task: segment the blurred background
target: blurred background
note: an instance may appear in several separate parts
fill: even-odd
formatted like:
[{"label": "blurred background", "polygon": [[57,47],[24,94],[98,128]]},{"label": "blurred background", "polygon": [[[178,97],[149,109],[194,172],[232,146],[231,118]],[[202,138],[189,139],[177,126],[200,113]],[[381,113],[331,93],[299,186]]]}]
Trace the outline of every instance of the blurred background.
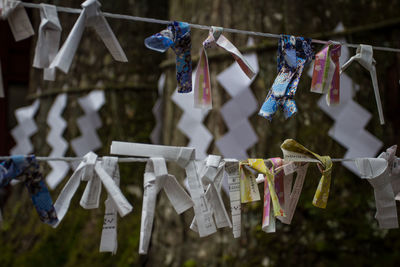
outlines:
[{"label": "blurred background", "polygon": [[[84,188],[80,187],[63,222],[55,229],[41,223],[22,184],[2,189],[0,197],[3,219],[0,229],[0,266],[7,266],[223,266],[336,266],[340,265],[371,266],[379,265],[396,266],[400,261],[400,230],[383,230],[378,228],[373,190],[369,183],[339,164],[333,164],[333,180],[328,205],[325,210],[314,207],[311,202],[320,177],[318,170],[314,164],[309,169],[296,212],[291,225],[277,224],[276,233],[268,234],[261,231],[262,201],[242,205],[242,237],[234,240],[230,229],[224,229],[213,235],[202,239],[188,228],[194,215],[191,210],[180,216],[176,214],[164,193],[159,194],[149,254],[141,257],[138,253],[144,165],[140,163],[120,164],[122,191],[134,207],[134,212],[118,220],[118,251],[114,257],[109,253],[99,253],[99,249],[106,194],[102,194],[102,204],[98,210],[85,210],[79,206],[79,200]],[[98,131],[103,147],[96,152],[100,155],[108,155],[111,140],[150,143],[150,135],[156,123],[152,109],[158,97],[157,82],[163,72],[166,76],[162,114],[158,120],[162,125],[160,144],[186,146],[190,139],[177,128],[183,112],[171,99],[176,87],[174,52],[170,50],[164,54],[147,49],[143,42],[145,38],[164,29],[164,25],[128,21],[107,18],[128,58],[128,63],[115,62],[93,29],[86,29],[68,75],[58,71],[56,82],[43,82],[42,71],[32,67],[37,35],[20,42],[15,42],[6,21],[0,21],[0,54],[6,98],[0,99],[1,155],[7,155],[15,143],[9,132],[16,124],[13,111],[40,97],[41,105],[35,119],[39,130],[32,138],[35,155],[46,156],[52,150],[46,142],[49,127],[46,122],[48,112],[57,94],[68,91],[68,103],[63,115],[68,124],[63,136],[67,141],[80,135],[76,120],[84,113],[76,100],[94,89],[104,90],[106,100],[99,112],[103,125]],[[304,1],[284,0],[280,1],[184,0],[159,1],[130,0],[126,1],[101,1],[103,11],[107,12],[272,33],[283,33],[329,40],[334,39],[380,46],[400,48],[400,2],[395,0],[376,1],[350,0],[327,1],[308,0]],[[254,113],[249,119],[258,141],[246,150],[250,157],[264,158],[282,156],[280,145],[286,138],[292,138],[319,154],[339,158],[345,155],[347,148],[329,136],[329,130],[336,122],[317,105],[321,95],[309,92],[311,81],[305,70],[295,97],[299,113],[286,121],[279,111],[271,123]],[[400,53],[375,51],[376,68],[386,124],[380,125],[369,73],[355,62],[346,72],[352,81],[353,100],[373,115],[364,129],[383,142],[379,153],[392,145],[400,143],[400,87]],[[260,107],[276,75],[276,61],[277,39],[254,37],[254,45],[247,47],[248,38],[245,34],[223,34],[244,53],[257,54],[259,73],[250,88]],[[234,62],[231,56],[221,49],[212,49],[209,58],[214,108],[204,117],[203,123],[213,137],[206,151],[210,154],[221,154],[215,142],[229,131],[220,113],[222,106],[231,98],[215,78]],[[195,67],[202,41],[208,36],[208,31],[192,29],[192,55]],[[62,45],[77,18],[75,14],[58,13],[62,27]],[[36,33],[40,22],[39,10],[27,9]],[[82,1],[34,1],[79,8]],[[183,183],[184,172],[172,164],[169,170]],[[68,178],[51,193],[54,201]],[[339,34],[333,32],[339,24],[344,25]],[[46,163],[41,163],[46,174],[50,169]],[[323,45],[314,44],[314,51],[319,51]],[[75,156],[70,147],[66,155]],[[224,195],[225,202],[229,208],[228,196]],[[356,50],[349,48],[350,57]],[[248,136],[240,136],[244,141]]]}]

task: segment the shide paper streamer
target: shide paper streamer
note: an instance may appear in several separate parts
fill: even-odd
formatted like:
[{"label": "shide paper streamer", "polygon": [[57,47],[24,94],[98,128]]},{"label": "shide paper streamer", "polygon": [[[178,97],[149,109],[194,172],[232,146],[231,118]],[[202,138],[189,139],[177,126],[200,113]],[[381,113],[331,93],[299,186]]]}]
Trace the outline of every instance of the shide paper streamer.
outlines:
[{"label": "shide paper streamer", "polygon": [[7,19],[11,30],[16,41],[20,41],[30,37],[30,36],[34,35],[34,31],[32,27],[31,23],[24,7],[22,6],[21,1],[5,0],[0,0],[0,19]]},{"label": "shide paper streamer", "polygon": [[[50,152],[49,157],[60,157],[64,156],[68,148],[68,143],[63,137],[63,132],[67,126],[66,122],[61,115],[67,103],[67,94],[64,93],[57,96],[48,114],[47,119],[47,123],[50,127],[50,131],[47,136],[46,140],[52,149],[51,154]],[[58,184],[59,184],[68,172],[70,167],[68,163],[64,161],[49,161],[48,163],[52,169],[45,179],[47,183],[51,189],[55,189]]]},{"label": "shide paper streamer", "polygon": [[11,135],[12,135],[16,143],[16,145],[11,149],[10,154],[13,155],[27,155],[33,152],[33,146],[30,140],[30,137],[35,134],[38,130],[37,126],[35,122],[34,117],[38,110],[40,105],[40,100],[36,99],[30,106],[23,107],[15,110],[15,115],[18,125],[14,127],[11,131]]},{"label": "shide paper streamer", "polygon": [[[251,90],[250,85],[255,80],[255,76],[251,79],[249,79],[236,62],[234,63],[216,77],[218,81],[230,96],[232,98],[221,107],[221,114],[228,129],[228,132],[216,141],[216,145],[223,156],[229,158],[237,158],[241,159],[248,158],[247,150],[255,144],[257,143],[258,138],[252,126],[247,118],[256,112],[258,103]],[[244,56],[244,58],[252,67],[257,75],[259,70],[258,61],[256,53],[252,53]],[[248,41],[248,47],[254,43],[251,37]]]},{"label": "shide paper streamer", "polygon": [[68,73],[69,69],[83,34],[84,29],[88,26],[93,27],[113,57],[117,61],[124,62],[128,61],[125,54],[112,30],[100,9],[101,4],[96,0],[87,0],[82,5],[83,10],[80,15],[63,45],[57,54],[50,66],[51,69],[56,67],[65,73]]}]

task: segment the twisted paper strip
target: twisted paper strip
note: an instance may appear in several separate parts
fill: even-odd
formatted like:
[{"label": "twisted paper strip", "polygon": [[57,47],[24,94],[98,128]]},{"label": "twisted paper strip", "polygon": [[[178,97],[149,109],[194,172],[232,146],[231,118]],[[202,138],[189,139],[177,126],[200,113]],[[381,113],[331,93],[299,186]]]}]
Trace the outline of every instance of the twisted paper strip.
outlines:
[{"label": "twisted paper strip", "polygon": [[326,94],[326,101],[328,105],[335,104],[333,105],[339,104],[340,100],[340,69],[339,58],[341,54],[341,45],[339,44],[330,43],[324,47],[321,51],[316,54],[314,66],[313,71],[311,87],[311,92]]},{"label": "twisted paper strip", "polygon": [[87,0],[82,5],[83,10],[80,15],[65,42],[57,54],[50,66],[51,69],[56,67],[65,73],[68,73],[71,64],[83,34],[84,29],[88,26],[93,27],[115,60],[122,62],[126,62],[128,61],[125,54],[112,30],[104,16],[100,10],[101,4],[96,0]]},{"label": "twisted paper strip", "polygon": [[58,221],[56,211],[53,205],[50,194],[45,184],[37,162],[35,156],[30,156],[26,157],[22,156],[14,156],[9,159],[0,163],[0,187],[3,187],[7,185],[14,179],[21,179],[25,184],[41,221],[54,226]]},{"label": "twisted paper strip", "polygon": [[278,75],[275,80],[273,85],[266,98],[264,103],[259,111],[259,115],[271,121],[273,116],[276,112],[278,107],[282,107],[286,119],[297,113],[297,109],[294,98],[302,72],[306,64],[312,60],[313,56],[313,52],[311,46],[311,39],[286,35],[281,35],[278,44]]},{"label": "twisted paper strip", "polygon": [[[66,122],[61,115],[67,103],[67,94],[64,93],[57,96],[48,114],[47,119],[47,123],[50,127],[50,131],[47,136],[46,140],[52,149],[51,154],[50,152],[49,157],[58,157],[63,156],[68,148],[68,144],[66,140],[62,136],[64,131],[67,126]],[[48,163],[52,169],[45,179],[50,188],[53,189],[60,183],[67,173],[70,167],[68,163],[63,161],[49,161]]]},{"label": "twisted paper strip", "polygon": [[7,19],[15,40],[15,41],[19,41],[28,38],[33,35],[34,35],[34,31],[31,24],[28,16],[24,7],[22,6],[21,1],[7,0],[0,0],[0,19]]},{"label": "twisted paper strip", "polygon": [[168,28],[145,39],[144,43],[147,48],[157,51],[162,53],[166,51],[171,47],[176,55],[176,76],[178,83],[178,93],[188,93],[192,91],[192,75],[191,46],[190,26],[188,23],[173,21],[166,27]]},{"label": "twisted paper strip", "polygon": [[157,197],[157,194],[163,189],[174,208],[179,215],[193,206],[193,203],[189,196],[176,179],[175,176],[168,174],[166,163],[164,158],[159,158],[153,157],[147,162],[144,177],[144,190],[142,211],[140,235],[139,254],[147,254],[150,241]]},{"label": "twisted paper strip", "polygon": [[388,161],[380,156],[379,158],[358,158],[355,163],[360,172],[362,178],[366,178],[371,185],[373,186],[377,211],[375,216],[379,223],[379,227],[386,229],[398,228],[397,207],[396,209],[395,195],[391,184],[390,169]]},{"label": "twisted paper strip", "polygon": [[395,198],[396,200],[400,201],[400,160],[396,156],[397,145],[393,145],[384,152],[382,152],[379,156],[379,158],[383,158],[387,160],[388,162],[389,173],[391,180],[391,184],[394,192]]},{"label": "twisted paper strip", "polygon": [[39,32],[35,52],[35,56],[33,62],[33,67],[40,68],[44,68],[44,80],[48,80],[55,81],[55,68],[48,68],[55,57],[58,51],[61,34],[62,29],[59,21],[56,6],[45,4],[42,3],[40,11],[41,21],[39,28]]},{"label": "twisted paper strip", "polygon": [[375,66],[376,62],[373,56],[373,50],[371,45],[365,45],[361,44],[357,49],[357,54],[349,59],[341,68],[341,72],[345,71],[352,62],[356,61],[367,70],[370,72],[376,101],[380,120],[381,125],[385,124],[384,123],[384,118],[382,106],[380,98]]},{"label": "twisted paper strip", "polygon": [[101,148],[101,141],[96,132],[102,125],[102,122],[100,117],[97,113],[105,103],[104,91],[100,90],[94,90],[87,95],[78,99],[78,102],[84,112],[84,115],[78,118],[77,121],[78,127],[82,135],[78,137],[71,140],[71,146],[73,150],[77,156],[82,156],[90,151],[94,151]]},{"label": "twisted paper strip", "polygon": [[287,139],[282,143],[281,147],[285,160],[294,161],[301,161],[309,159],[316,159],[319,161],[318,166],[322,168],[322,176],[319,183],[312,202],[314,206],[321,208],[326,208],[327,203],[329,195],[330,185],[331,181],[332,163],[330,156],[321,156],[309,150],[303,146],[292,139]]},{"label": "twisted paper strip", "polygon": [[63,188],[54,206],[57,211],[59,222],[52,227],[57,227],[67,212],[72,198],[76,192],[80,184],[81,180],[88,182],[84,192],[81,198],[80,205],[86,209],[91,209],[98,208],[101,191],[101,184],[103,184],[116,207],[119,214],[122,217],[132,211],[132,207],[126,199],[117,185],[107,172],[105,171],[101,162],[97,160],[97,154],[90,152],[85,155],[83,160],[79,165]]},{"label": "twisted paper strip", "polygon": [[36,133],[38,129],[34,119],[34,117],[38,110],[40,105],[40,100],[36,99],[30,106],[23,107],[15,110],[15,115],[18,125],[11,130],[11,134],[17,144],[11,149],[10,154],[13,155],[27,155],[33,152],[33,146],[29,138]]},{"label": "twisted paper strip", "polygon": [[248,78],[251,79],[256,75],[255,71],[253,69],[246,59],[239,51],[226,37],[222,35],[223,28],[212,26],[209,35],[203,43],[203,47],[201,50],[199,61],[195,72],[194,89],[194,103],[195,107],[199,108],[212,109],[212,96],[209,70],[208,59],[206,49],[216,47],[221,47],[231,54]]}]

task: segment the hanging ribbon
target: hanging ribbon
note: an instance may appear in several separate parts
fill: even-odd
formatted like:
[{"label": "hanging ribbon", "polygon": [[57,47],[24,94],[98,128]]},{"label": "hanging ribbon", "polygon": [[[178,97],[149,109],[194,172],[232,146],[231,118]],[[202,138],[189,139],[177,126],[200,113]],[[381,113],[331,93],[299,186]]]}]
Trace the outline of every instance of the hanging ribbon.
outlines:
[{"label": "hanging ribbon", "polygon": [[389,173],[390,175],[392,188],[394,193],[395,197],[396,200],[400,201],[400,165],[399,160],[396,156],[397,145],[393,145],[384,152],[382,152],[379,156],[379,158],[383,158],[387,160],[388,162]]},{"label": "hanging ribbon", "polygon": [[57,214],[55,209],[49,192],[45,184],[37,162],[35,156],[26,156],[28,157],[20,156],[13,156],[9,159],[0,163],[0,188],[6,186],[14,179],[20,179],[24,182],[41,221],[54,226],[58,221]]},{"label": "hanging ribbon", "polygon": [[217,27],[212,26],[210,30],[209,35],[203,43],[203,48],[201,51],[199,61],[196,69],[194,85],[194,104],[196,108],[212,109],[212,97],[210,79],[209,69],[208,58],[206,50],[209,48],[220,47],[224,49],[231,54],[246,75],[251,79],[255,76],[255,72],[251,66],[237,48],[222,34],[223,28]]},{"label": "hanging ribbon", "polygon": [[19,41],[28,38],[33,35],[34,35],[34,31],[26,11],[24,7],[22,6],[21,1],[5,0],[0,0],[0,19],[7,19],[11,30],[13,34],[15,41]]},{"label": "hanging ribbon", "polygon": [[225,170],[228,175],[229,194],[230,200],[232,220],[232,229],[234,238],[239,238],[241,234],[241,212],[240,189],[239,165],[238,160],[231,162],[226,162],[226,166]]},{"label": "hanging ribbon", "polygon": [[330,156],[321,156],[309,150],[303,146],[292,139],[287,139],[282,143],[281,147],[285,160],[292,161],[297,161],[301,162],[303,161],[307,162],[311,159],[315,159],[319,161],[318,166],[322,172],[322,176],[320,180],[312,202],[314,206],[321,208],[326,208],[327,202],[328,200],[331,181],[332,163]]},{"label": "hanging ribbon", "polygon": [[166,51],[171,47],[176,55],[176,75],[178,83],[178,93],[188,93],[192,91],[192,75],[191,46],[190,26],[188,23],[173,21],[166,27],[168,28],[145,39],[144,43],[147,48],[157,51],[162,53]]},{"label": "hanging ribbon", "polygon": [[62,29],[59,20],[56,6],[42,3],[40,11],[41,22],[39,27],[39,31],[38,38],[35,51],[35,56],[33,62],[33,67],[40,68],[44,68],[44,80],[55,81],[55,68],[49,68],[51,63],[57,54],[59,47],[61,32]]},{"label": "hanging ribbon", "polygon": [[181,167],[185,169],[188,181],[190,195],[194,205],[194,211],[199,234],[202,237],[210,235],[216,232],[216,227],[212,215],[212,208],[205,194],[201,180],[198,174],[195,159],[195,148],[154,145],[135,143],[113,141],[111,147],[111,154],[145,157],[161,157],[176,162]]},{"label": "hanging ribbon", "polygon": [[101,183],[105,186],[106,190],[116,206],[117,210],[121,217],[122,217],[132,211],[132,207],[126,199],[119,188],[103,168],[102,163],[97,160],[97,154],[90,152],[84,156],[84,160],[81,162],[68,181],[62,190],[54,206],[58,214],[59,222],[53,227],[57,227],[65,215],[68,210],[71,200],[79,186],[81,181],[88,181],[87,185],[81,199],[80,204],[83,208],[88,209],[98,208],[99,204],[99,200],[101,191]]},{"label": "hanging ribbon", "polygon": [[278,56],[277,60],[278,66],[278,75],[275,80],[273,85],[266,98],[264,103],[259,111],[259,115],[271,121],[273,116],[276,112],[278,107],[282,107],[286,119],[297,113],[297,109],[294,98],[300,78],[306,64],[311,61],[313,57],[313,53],[311,45],[311,39],[286,35],[281,35],[278,44]]},{"label": "hanging ribbon", "polygon": [[[198,173],[201,178],[203,185],[206,190],[205,196],[211,206],[215,221],[217,228],[229,227],[232,228],[232,224],[229,217],[222,199],[221,193],[222,181],[224,173],[225,162],[221,160],[221,156],[213,155],[209,155],[205,160],[200,162],[200,163],[197,167]],[[197,226],[196,221],[194,218],[190,228],[197,232]]]},{"label": "hanging ribbon", "polygon": [[321,51],[317,53],[315,57],[315,61],[313,71],[311,87],[311,92],[323,94],[326,94],[326,103],[330,106],[331,104],[335,105],[339,104],[340,100],[340,67],[339,58],[341,54],[341,44],[329,43]]},{"label": "hanging ribbon", "polygon": [[380,228],[389,229],[398,228],[398,224],[397,211],[394,193],[392,188],[390,175],[389,170],[389,165],[387,160],[383,158],[358,158],[355,162],[356,165],[361,174],[361,178],[366,178],[371,185],[374,189],[375,200],[376,204],[377,211],[375,217],[378,221]]},{"label": "hanging ribbon", "polygon": [[80,15],[63,45],[57,54],[50,66],[51,69],[56,67],[65,73],[68,73],[71,64],[86,26],[93,27],[113,57],[117,61],[124,62],[128,61],[125,54],[112,30],[100,9],[101,5],[97,0],[87,0],[81,5],[83,9]]},{"label": "hanging ribbon", "polygon": [[147,254],[150,241],[157,197],[157,194],[163,189],[174,208],[177,213],[180,214],[193,206],[193,203],[189,196],[176,179],[175,176],[168,174],[166,163],[164,158],[159,158],[153,157],[147,162],[144,177],[144,190],[142,211],[140,235],[139,254]]},{"label": "hanging ribbon", "polygon": [[353,61],[357,61],[360,65],[370,72],[376,101],[380,120],[381,125],[385,124],[382,106],[380,96],[378,85],[375,64],[377,63],[373,57],[373,48],[369,45],[365,45],[361,44],[357,49],[356,54],[347,61],[341,68],[341,72],[345,71],[348,67]]}]

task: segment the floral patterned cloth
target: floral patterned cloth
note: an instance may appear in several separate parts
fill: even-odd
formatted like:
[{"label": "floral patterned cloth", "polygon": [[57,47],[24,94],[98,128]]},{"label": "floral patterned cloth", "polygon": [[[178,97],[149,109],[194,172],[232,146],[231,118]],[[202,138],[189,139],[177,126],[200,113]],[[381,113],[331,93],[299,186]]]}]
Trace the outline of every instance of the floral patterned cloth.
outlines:
[{"label": "floral patterned cloth", "polygon": [[174,51],[176,55],[176,75],[178,83],[178,93],[187,93],[192,91],[192,72],[191,49],[191,44],[190,27],[188,23],[174,21],[168,25],[167,29],[153,35],[145,39],[145,45],[150,49],[160,52],[165,52],[171,47]]},{"label": "floral patterned cloth", "polygon": [[14,179],[20,178],[25,184],[31,197],[33,203],[41,220],[46,223],[53,225],[58,222],[57,214],[56,214],[50,194],[43,180],[43,176],[39,170],[39,166],[34,155],[26,157],[22,156],[12,156],[11,158],[0,163],[0,187],[6,186]]},{"label": "floral patterned cloth", "polygon": [[311,45],[311,39],[302,37],[298,37],[286,35],[281,35],[278,45],[278,56],[277,60],[278,68],[278,75],[275,80],[273,85],[266,98],[264,103],[259,111],[259,115],[271,121],[279,105],[283,109],[285,118],[289,118],[297,112],[297,109],[294,98],[301,75],[306,64],[310,62],[313,57],[313,53]]}]

